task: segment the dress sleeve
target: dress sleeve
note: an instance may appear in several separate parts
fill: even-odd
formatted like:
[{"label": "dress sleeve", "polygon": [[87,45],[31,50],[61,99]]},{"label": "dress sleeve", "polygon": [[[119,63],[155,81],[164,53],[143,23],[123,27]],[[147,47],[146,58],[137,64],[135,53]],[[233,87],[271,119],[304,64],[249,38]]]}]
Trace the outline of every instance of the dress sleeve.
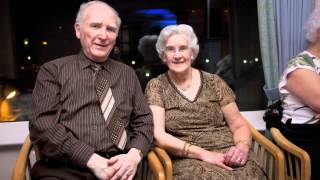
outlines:
[{"label": "dress sleeve", "polygon": [[235,101],[236,97],[232,89],[227,85],[225,81],[221,79],[218,75],[213,75],[211,79],[210,77],[210,84],[212,87],[214,91],[216,96],[217,96],[220,106],[224,106]]},{"label": "dress sleeve", "polygon": [[149,105],[156,105],[162,107],[164,107],[164,103],[162,97],[162,93],[163,89],[160,81],[156,79],[153,79],[149,81],[145,90],[145,94],[147,101]]}]

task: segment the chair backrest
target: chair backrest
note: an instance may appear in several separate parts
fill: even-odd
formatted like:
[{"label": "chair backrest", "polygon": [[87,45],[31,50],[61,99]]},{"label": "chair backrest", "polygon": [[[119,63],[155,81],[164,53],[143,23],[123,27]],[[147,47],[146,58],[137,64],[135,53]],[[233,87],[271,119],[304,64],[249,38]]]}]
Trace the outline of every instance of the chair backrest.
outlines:
[{"label": "chair backrest", "polygon": [[248,123],[249,124],[253,139],[252,144],[252,148],[253,150],[256,154],[262,164],[263,169],[266,173],[269,179],[282,180],[284,180],[285,175],[284,172],[285,165],[284,162],[284,156],[281,150],[267,138],[258,131]]},{"label": "chair backrest", "polygon": [[286,179],[303,180],[310,180],[311,178],[311,162],[308,153],[288,140],[287,138],[283,136],[279,129],[272,127],[270,131],[274,140],[283,152],[285,156],[285,172]]},{"label": "chair backrest", "polygon": [[12,173],[12,180],[20,180],[31,179],[30,176],[30,170],[33,164],[40,159],[40,155],[39,151],[37,147],[32,145],[29,135],[25,138],[25,140],[21,148]]}]

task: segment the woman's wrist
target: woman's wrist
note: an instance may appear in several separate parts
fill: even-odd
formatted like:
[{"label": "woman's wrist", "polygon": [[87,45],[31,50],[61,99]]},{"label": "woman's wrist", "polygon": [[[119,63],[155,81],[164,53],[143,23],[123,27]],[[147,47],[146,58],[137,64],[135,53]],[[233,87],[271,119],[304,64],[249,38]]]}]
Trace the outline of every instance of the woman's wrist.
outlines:
[{"label": "woman's wrist", "polygon": [[242,140],[244,139],[235,141],[235,146],[241,148],[239,149],[244,149],[248,151],[251,147],[251,141],[247,140]]},{"label": "woman's wrist", "polygon": [[181,153],[182,157],[188,157],[190,150],[190,148],[192,145],[186,142],[185,141],[182,151],[182,155]]},{"label": "woman's wrist", "polygon": [[182,157],[188,158],[192,158],[200,160],[202,160],[205,152],[206,150],[203,149],[203,148],[190,144],[186,142],[185,142],[182,149],[181,153],[180,153]]},{"label": "woman's wrist", "polygon": [[238,140],[234,143],[236,144],[234,145],[243,144],[249,147],[250,149],[251,145],[251,141],[242,139],[243,140]]},{"label": "woman's wrist", "polygon": [[204,158],[205,160],[207,150],[204,149],[198,146],[194,146],[194,144],[190,149],[189,157],[203,161]]}]

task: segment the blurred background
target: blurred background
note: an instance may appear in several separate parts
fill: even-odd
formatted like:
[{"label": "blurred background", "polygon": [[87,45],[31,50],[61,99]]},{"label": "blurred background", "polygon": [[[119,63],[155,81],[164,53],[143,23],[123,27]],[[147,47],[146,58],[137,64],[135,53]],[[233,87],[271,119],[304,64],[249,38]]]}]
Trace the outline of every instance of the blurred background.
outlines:
[{"label": "blurred background", "polygon": [[[135,68],[143,88],[151,78],[155,77],[167,69],[156,56],[145,55],[143,49],[144,37],[158,34],[163,27],[174,24],[188,24],[193,27],[199,39],[200,52],[195,62],[194,66],[203,70],[220,75],[233,89],[237,96],[237,102],[241,111],[264,109],[266,104],[266,98],[263,92],[264,78],[261,61],[260,52],[258,27],[257,6],[257,0],[120,0],[104,0],[118,11],[122,20],[122,24],[115,48],[112,53],[112,57]],[[77,53],[80,49],[80,42],[76,39],[73,26],[78,8],[83,1],[79,0],[68,0],[60,1],[56,0],[38,1],[32,0],[26,1],[10,0],[1,0],[0,5],[0,21],[2,26],[0,30],[0,121],[27,121],[31,110],[31,95],[37,73],[42,64],[59,57]]]}]

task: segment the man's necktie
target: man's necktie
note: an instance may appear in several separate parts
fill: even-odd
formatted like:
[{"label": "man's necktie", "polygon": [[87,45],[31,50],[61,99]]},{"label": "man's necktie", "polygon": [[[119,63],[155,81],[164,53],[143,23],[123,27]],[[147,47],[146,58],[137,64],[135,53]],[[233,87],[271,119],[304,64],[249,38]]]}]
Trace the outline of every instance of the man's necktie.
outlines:
[{"label": "man's necktie", "polygon": [[106,121],[107,129],[110,132],[111,140],[117,147],[123,150],[125,146],[127,139],[127,134],[124,128],[124,126],[119,120],[118,122],[118,118],[114,117],[113,116],[115,109],[115,100],[111,89],[109,84],[107,80],[103,75],[103,71],[100,64],[93,64],[92,67],[95,73],[94,72],[95,80],[95,86],[98,97],[99,97],[100,105],[105,121]]}]

